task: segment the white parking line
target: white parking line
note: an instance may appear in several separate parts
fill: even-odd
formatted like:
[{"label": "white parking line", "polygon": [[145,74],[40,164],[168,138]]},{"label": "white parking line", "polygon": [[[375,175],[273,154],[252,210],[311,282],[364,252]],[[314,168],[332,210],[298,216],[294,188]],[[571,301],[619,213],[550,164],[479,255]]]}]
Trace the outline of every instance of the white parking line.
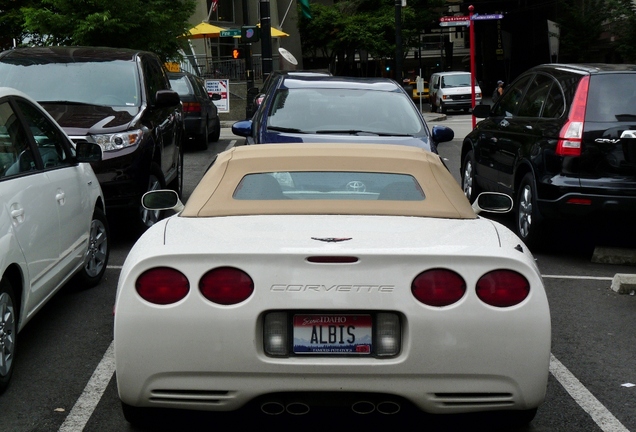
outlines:
[{"label": "white parking line", "polygon": [[115,371],[114,346],[114,340],[108,348],[100,362],[91,377],[83,392],[78,399],[58,431],[61,432],[78,432],[83,430],[99,402]]},{"label": "white parking line", "polygon": [[567,279],[588,280],[605,280],[612,281],[614,277],[607,277],[585,276],[579,276],[557,275],[542,275],[543,278],[560,279]]},{"label": "white parking line", "polygon": [[550,371],[552,374],[572,397],[592,418],[602,431],[607,432],[630,432],[604,407],[574,375],[555,357],[551,354]]}]

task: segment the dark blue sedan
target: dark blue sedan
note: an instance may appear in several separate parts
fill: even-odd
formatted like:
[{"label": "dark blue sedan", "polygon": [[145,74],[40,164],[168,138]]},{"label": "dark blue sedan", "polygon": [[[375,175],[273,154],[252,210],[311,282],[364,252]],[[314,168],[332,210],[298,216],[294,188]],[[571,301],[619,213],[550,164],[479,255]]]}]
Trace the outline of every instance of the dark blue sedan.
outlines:
[{"label": "dark blue sedan", "polygon": [[452,140],[454,136],[453,130],[444,126],[436,126],[430,131],[423,117],[404,89],[393,80],[384,78],[361,78],[326,76],[289,76],[281,75],[271,87],[252,119],[234,123],[232,130],[234,134],[246,138],[246,144],[315,142],[355,142],[408,145],[422,148],[437,153],[437,144]]}]

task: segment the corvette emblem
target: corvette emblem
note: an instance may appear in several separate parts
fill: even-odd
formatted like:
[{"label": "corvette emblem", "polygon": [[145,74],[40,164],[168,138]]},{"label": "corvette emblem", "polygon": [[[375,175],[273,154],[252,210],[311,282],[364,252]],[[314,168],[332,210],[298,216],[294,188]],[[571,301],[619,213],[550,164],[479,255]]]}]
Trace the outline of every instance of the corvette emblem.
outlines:
[{"label": "corvette emblem", "polygon": [[326,242],[341,242],[350,240],[353,238],[321,238],[311,237],[311,239]]}]

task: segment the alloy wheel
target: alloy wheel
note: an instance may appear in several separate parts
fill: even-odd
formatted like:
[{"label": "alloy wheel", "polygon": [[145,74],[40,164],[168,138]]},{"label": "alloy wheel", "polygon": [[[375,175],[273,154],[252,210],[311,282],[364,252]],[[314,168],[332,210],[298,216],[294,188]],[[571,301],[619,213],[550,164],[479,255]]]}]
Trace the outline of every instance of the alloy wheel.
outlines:
[{"label": "alloy wheel", "polygon": [[5,376],[10,372],[15,350],[15,338],[16,328],[14,306],[11,298],[9,294],[3,291],[0,295],[0,376]]},{"label": "alloy wheel", "polygon": [[519,233],[524,240],[529,237],[532,224],[532,215],[533,209],[532,198],[532,190],[530,185],[526,184],[522,189],[519,197],[517,222],[519,229]]},{"label": "alloy wheel", "polygon": [[101,220],[97,219],[92,219],[89,241],[89,246],[86,254],[85,265],[85,269],[88,276],[93,277],[98,276],[105,266],[108,255],[108,237],[107,228]]}]

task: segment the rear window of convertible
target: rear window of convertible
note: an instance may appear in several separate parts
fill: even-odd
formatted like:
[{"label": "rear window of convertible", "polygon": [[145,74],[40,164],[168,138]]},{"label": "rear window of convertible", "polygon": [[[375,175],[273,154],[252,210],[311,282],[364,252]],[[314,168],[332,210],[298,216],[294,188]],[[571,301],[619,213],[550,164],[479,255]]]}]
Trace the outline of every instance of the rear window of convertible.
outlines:
[{"label": "rear window of convertible", "polygon": [[332,171],[330,172],[277,172],[255,173],[244,176],[233,193],[233,198],[237,200],[285,200],[289,199],[302,200],[381,200],[404,201],[421,201],[425,199],[424,192],[414,177],[405,174],[358,172],[346,172]]}]

